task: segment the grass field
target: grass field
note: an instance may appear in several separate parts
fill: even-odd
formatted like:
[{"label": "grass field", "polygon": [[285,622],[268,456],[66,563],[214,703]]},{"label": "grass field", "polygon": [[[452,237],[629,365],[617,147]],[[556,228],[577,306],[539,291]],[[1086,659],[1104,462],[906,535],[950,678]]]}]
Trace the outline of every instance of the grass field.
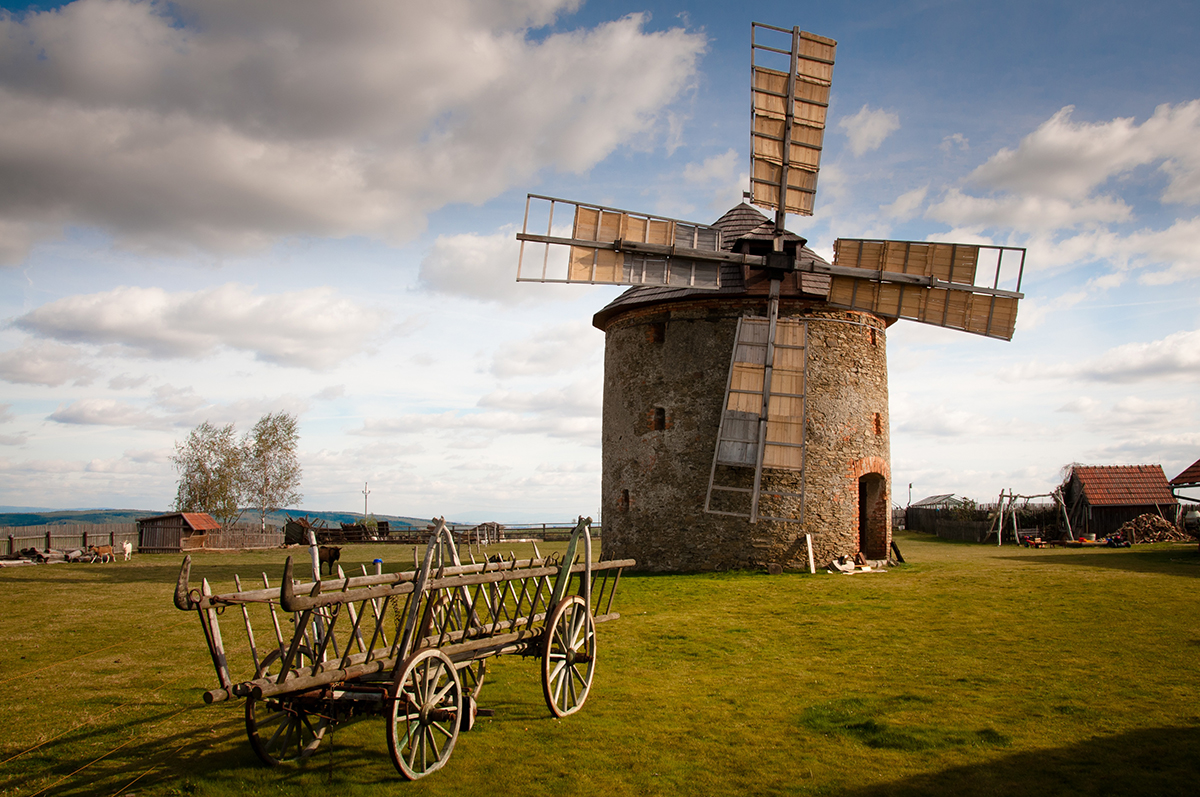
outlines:
[{"label": "grass field", "polygon": [[[861,795],[1195,794],[1200,790],[1200,690],[1196,663],[1200,648],[1200,556],[1195,545],[1166,544],[1121,550],[1032,550],[978,546],[901,535],[899,543],[909,563],[886,573],[854,575],[738,573],[623,577],[615,606],[623,619],[599,627],[599,659],[593,691],[581,713],[554,721],[543,703],[536,661],[512,657],[493,661],[481,698],[497,714],[461,736],[447,768],[416,783],[401,782],[388,757],[382,720],[368,720],[340,730],[304,767],[272,770],[260,766],[245,739],[241,701],[205,707],[200,693],[216,684],[198,621],[170,603],[179,557],[140,555],[128,563],[0,569],[0,794],[374,794],[387,792],[414,795],[838,794]],[[233,573],[254,577],[265,569],[277,584],[283,553],[201,554],[193,567],[193,582],[206,575],[218,591],[231,589]],[[345,549],[351,563],[400,555],[396,548],[356,546]]]}]

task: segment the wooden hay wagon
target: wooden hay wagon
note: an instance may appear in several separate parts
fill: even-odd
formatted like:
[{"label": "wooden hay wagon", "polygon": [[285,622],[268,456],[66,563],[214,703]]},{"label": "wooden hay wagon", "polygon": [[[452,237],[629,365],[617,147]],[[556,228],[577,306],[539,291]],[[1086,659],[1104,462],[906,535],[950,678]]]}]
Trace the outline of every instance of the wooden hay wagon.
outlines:
[{"label": "wooden hay wagon", "polygon": [[[253,750],[268,765],[302,761],[316,752],[325,734],[340,725],[367,716],[384,716],[389,752],[398,771],[410,781],[436,771],[448,761],[460,731],[472,728],[488,657],[517,653],[540,658],[544,698],[557,718],[578,711],[588,695],[596,665],[596,623],[620,617],[610,610],[622,568],[635,565],[634,560],[591,562],[590,518],[580,518],[563,555],[526,559],[463,564],[444,521],[438,519],[419,570],[396,573],[377,573],[347,578],[339,566],[337,579],[320,579],[313,545],[313,582],[294,581],[292,558],[287,559],[281,585],[273,588],[263,573],[263,589],[245,590],[236,576],[234,593],[214,594],[206,578],[199,589],[189,587],[190,557],[184,559],[175,590],[175,606],[198,613],[219,683],[203,697],[209,703],[245,697],[246,730]],[[220,616],[232,607],[246,635],[240,670],[233,666],[222,635]]]}]

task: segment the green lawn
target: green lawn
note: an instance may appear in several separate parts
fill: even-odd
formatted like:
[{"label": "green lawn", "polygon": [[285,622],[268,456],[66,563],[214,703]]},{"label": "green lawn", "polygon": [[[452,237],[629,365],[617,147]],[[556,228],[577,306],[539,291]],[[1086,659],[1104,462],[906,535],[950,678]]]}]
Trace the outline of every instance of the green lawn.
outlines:
[{"label": "green lawn", "polygon": [[[497,714],[461,736],[447,768],[417,783],[403,783],[389,762],[382,720],[369,720],[341,729],[305,767],[270,770],[260,766],[245,740],[241,701],[205,707],[200,693],[216,684],[198,621],[170,603],[179,557],[149,554],[111,565],[55,565],[0,570],[0,794],[309,794],[554,794],[903,794],[1192,794],[1200,790],[1200,711],[1196,661],[1200,648],[1200,556],[1195,545],[1166,544],[1121,550],[1028,550],[944,542],[917,535],[898,538],[908,564],[885,573],[852,576],[742,573],[623,577],[615,605],[623,619],[599,627],[600,656],[593,691],[581,713],[554,721],[542,701],[537,662],[513,657],[494,661],[480,700]],[[197,556],[192,582],[206,575],[218,591],[231,590],[233,572],[255,580],[264,569],[277,584],[284,554],[276,551]],[[396,547],[349,546],[350,563],[401,556]]]}]

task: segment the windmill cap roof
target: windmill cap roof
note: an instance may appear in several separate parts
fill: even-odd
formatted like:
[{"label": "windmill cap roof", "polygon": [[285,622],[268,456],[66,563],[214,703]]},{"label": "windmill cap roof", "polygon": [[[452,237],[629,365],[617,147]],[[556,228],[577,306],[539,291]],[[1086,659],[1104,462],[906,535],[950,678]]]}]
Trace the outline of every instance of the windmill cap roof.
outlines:
[{"label": "windmill cap roof", "polygon": [[[635,286],[621,294],[594,315],[592,324],[601,330],[605,329],[610,319],[626,310],[648,305],[700,298],[743,296],[748,293],[742,265],[735,263],[722,263],[720,267],[720,287],[716,291],[681,287],[655,286]],[[720,230],[723,250],[733,252],[739,241],[750,240],[768,240],[774,237],[774,224],[769,218],[744,201],[727,212],[710,225]],[[825,299],[828,295],[830,280],[828,275],[805,273],[796,275],[796,288],[784,288],[783,296],[802,296],[812,299]],[[797,243],[797,255],[827,264],[823,258],[805,245],[806,238],[785,230],[783,240]]]}]

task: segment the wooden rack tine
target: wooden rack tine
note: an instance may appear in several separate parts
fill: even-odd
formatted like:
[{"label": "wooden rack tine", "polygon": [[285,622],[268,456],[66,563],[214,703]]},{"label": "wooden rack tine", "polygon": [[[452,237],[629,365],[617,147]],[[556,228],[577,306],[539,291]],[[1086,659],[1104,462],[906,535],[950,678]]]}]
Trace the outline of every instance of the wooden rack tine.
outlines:
[{"label": "wooden rack tine", "polygon": [[[217,610],[213,608],[202,610],[207,619],[206,627],[209,635],[210,651],[221,687],[227,689],[232,688],[232,680],[229,672],[227,660],[220,631]],[[206,577],[202,581],[201,594],[205,597],[211,597],[213,593]]]},{"label": "wooden rack tine", "polygon": [[[349,613],[353,628],[353,639],[357,644],[361,652],[366,650],[359,628],[359,616],[352,602],[345,605]],[[343,591],[348,591],[349,587],[349,583],[340,564],[337,567],[338,576],[344,583]],[[345,653],[348,656],[350,652],[350,643],[347,641]]]},{"label": "wooden rack tine", "polygon": [[[281,629],[275,607],[275,602],[268,599],[267,604],[269,608],[281,658],[285,655],[285,645]],[[264,588],[269,590],[270,586],[267,574],[263,572],[262,577]]]},{"label": "wooden rack tine", "polygon": [[[250,619],[247,604],[243,601],[240,606],[245,626],[255,672],[257,673],[259,668],[259,658],[257,651],[253,630]],[[235,588],[238,593],[242,592],[242,588],[239,575],[235,574],[234,577]]]}]

